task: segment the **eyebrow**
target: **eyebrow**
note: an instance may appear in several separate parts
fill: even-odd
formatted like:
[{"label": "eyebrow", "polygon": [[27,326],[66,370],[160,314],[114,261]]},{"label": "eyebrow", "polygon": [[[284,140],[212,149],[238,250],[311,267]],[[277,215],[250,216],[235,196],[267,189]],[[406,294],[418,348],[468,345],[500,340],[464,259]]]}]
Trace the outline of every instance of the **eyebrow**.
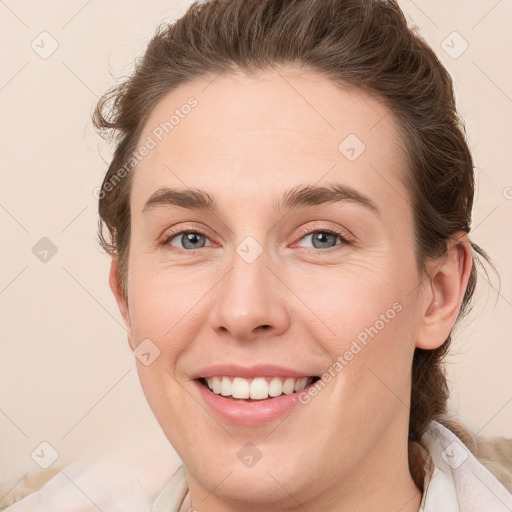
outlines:
[{"label": "eyebrow", "polygon": [[[299,185],[285,191],[281,197],[272,207],[278,212],[305,207],[346,201],[358,204],[366,208],[376,215],[380,215],[380,210],[374,201],[367,196],[350,186],[338,184],[324,186],[306,185]],[[204,190],[191,188],[187,189],[174,189],[163,187],[153,193],[149,198],[143,208],[142,214],[161,206],[178,206],[183,208],[210,211],[216,214],[219,213],[218,205],[212,197]]]}]

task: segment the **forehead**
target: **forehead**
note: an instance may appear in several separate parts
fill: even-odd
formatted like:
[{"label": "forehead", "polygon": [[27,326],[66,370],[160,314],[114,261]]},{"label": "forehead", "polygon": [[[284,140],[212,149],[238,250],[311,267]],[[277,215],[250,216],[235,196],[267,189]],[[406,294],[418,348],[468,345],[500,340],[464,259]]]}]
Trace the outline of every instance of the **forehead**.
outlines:
[{"label": "forehead", "polygon": [[146,122],[138,144],[152,147],[138,164],[134,174],[132,204],[136,211],[141,211],[145,201],[159,186],[203,188],[214,194],[261,202],[264,197],[269,196],[269,205],[274,203],[279,191],[297,184],[318,184],[323,181],[347,184],[383,201],[398,201],[407,194],[397,176],[405,169],[405,154],[398,137],[398,128],[394,117],[383,103],[358,89],[338,86],[326,78],[310,71],[284,68],[248,76],[242,73],[209,77],[185,84],[165,96],[153,109]]}]

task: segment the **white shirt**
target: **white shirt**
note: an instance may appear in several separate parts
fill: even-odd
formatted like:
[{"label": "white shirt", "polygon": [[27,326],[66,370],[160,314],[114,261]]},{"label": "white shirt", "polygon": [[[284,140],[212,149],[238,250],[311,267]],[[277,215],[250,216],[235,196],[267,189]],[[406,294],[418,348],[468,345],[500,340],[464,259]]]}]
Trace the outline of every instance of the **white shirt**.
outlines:
[{"label": "white shirt", "polygon": [[[96,512],[99,508],[103,512],[188,512],[190,505],[185,467],[181,465],[156,497],[128,470],[119,465],[100,464],[82,469],[77,463],[66,467],[49,481],[38,491],[3,510],[8,512]],[[419,512],[512,512],[512,494],[478,461],[452,432],[437,422],[432,422],[421,443],[425,449],[422,453],[425,461],[424,490]]]},{"label": "white shirt", "polygon": [[512,495],[490,472],[486,467],[481,464],[457,437],[448,429],[434,420],[422,439],[422,445],[428,449],[425,466],[426,472],[423,495],[419,512],[512,512]]}]

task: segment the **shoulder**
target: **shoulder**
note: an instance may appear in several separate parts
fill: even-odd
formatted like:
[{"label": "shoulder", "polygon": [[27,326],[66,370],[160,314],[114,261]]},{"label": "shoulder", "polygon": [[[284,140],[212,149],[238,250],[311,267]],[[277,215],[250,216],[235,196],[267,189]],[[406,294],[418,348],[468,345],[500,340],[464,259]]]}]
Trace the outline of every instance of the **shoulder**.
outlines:
[{"label": "shoulder", "polygon": [[152,498],[147,492],[133,473],[121,465],[108,461],[101,461],[92,465],[84,464],[79,462],[68,465],[60,470],[35,492],[30,493],[6,508],[1,512],[91,512],[101,510],[108,510],[112,512],[138,512],[151,509]]},{"label": "shoulder", "polygon": [[425,477],[423,498],[419,512],[438,512],[442,511],[473,512],[509,512],[512,508],[512,496],[502,483],[479,461],[456,435],[438,422],[433,421],[422,438],[421,445],[424,449],[425,458]]}]

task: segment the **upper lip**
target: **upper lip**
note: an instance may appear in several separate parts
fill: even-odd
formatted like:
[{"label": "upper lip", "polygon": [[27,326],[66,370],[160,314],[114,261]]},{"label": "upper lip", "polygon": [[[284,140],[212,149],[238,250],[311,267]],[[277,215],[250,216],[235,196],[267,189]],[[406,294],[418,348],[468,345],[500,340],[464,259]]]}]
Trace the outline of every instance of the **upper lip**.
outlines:
[{"label": "upper lip", "polygon": [[202,368],[190,375],[190,379],[207,378],[218,376],[242,377],[246,378],[267,377],[277,376],[299,378],[317,376],[313,373],[307,373],[284,367],[270,364],[259,364],[248,367],[241,366],[234,364],[217,364]]}]

